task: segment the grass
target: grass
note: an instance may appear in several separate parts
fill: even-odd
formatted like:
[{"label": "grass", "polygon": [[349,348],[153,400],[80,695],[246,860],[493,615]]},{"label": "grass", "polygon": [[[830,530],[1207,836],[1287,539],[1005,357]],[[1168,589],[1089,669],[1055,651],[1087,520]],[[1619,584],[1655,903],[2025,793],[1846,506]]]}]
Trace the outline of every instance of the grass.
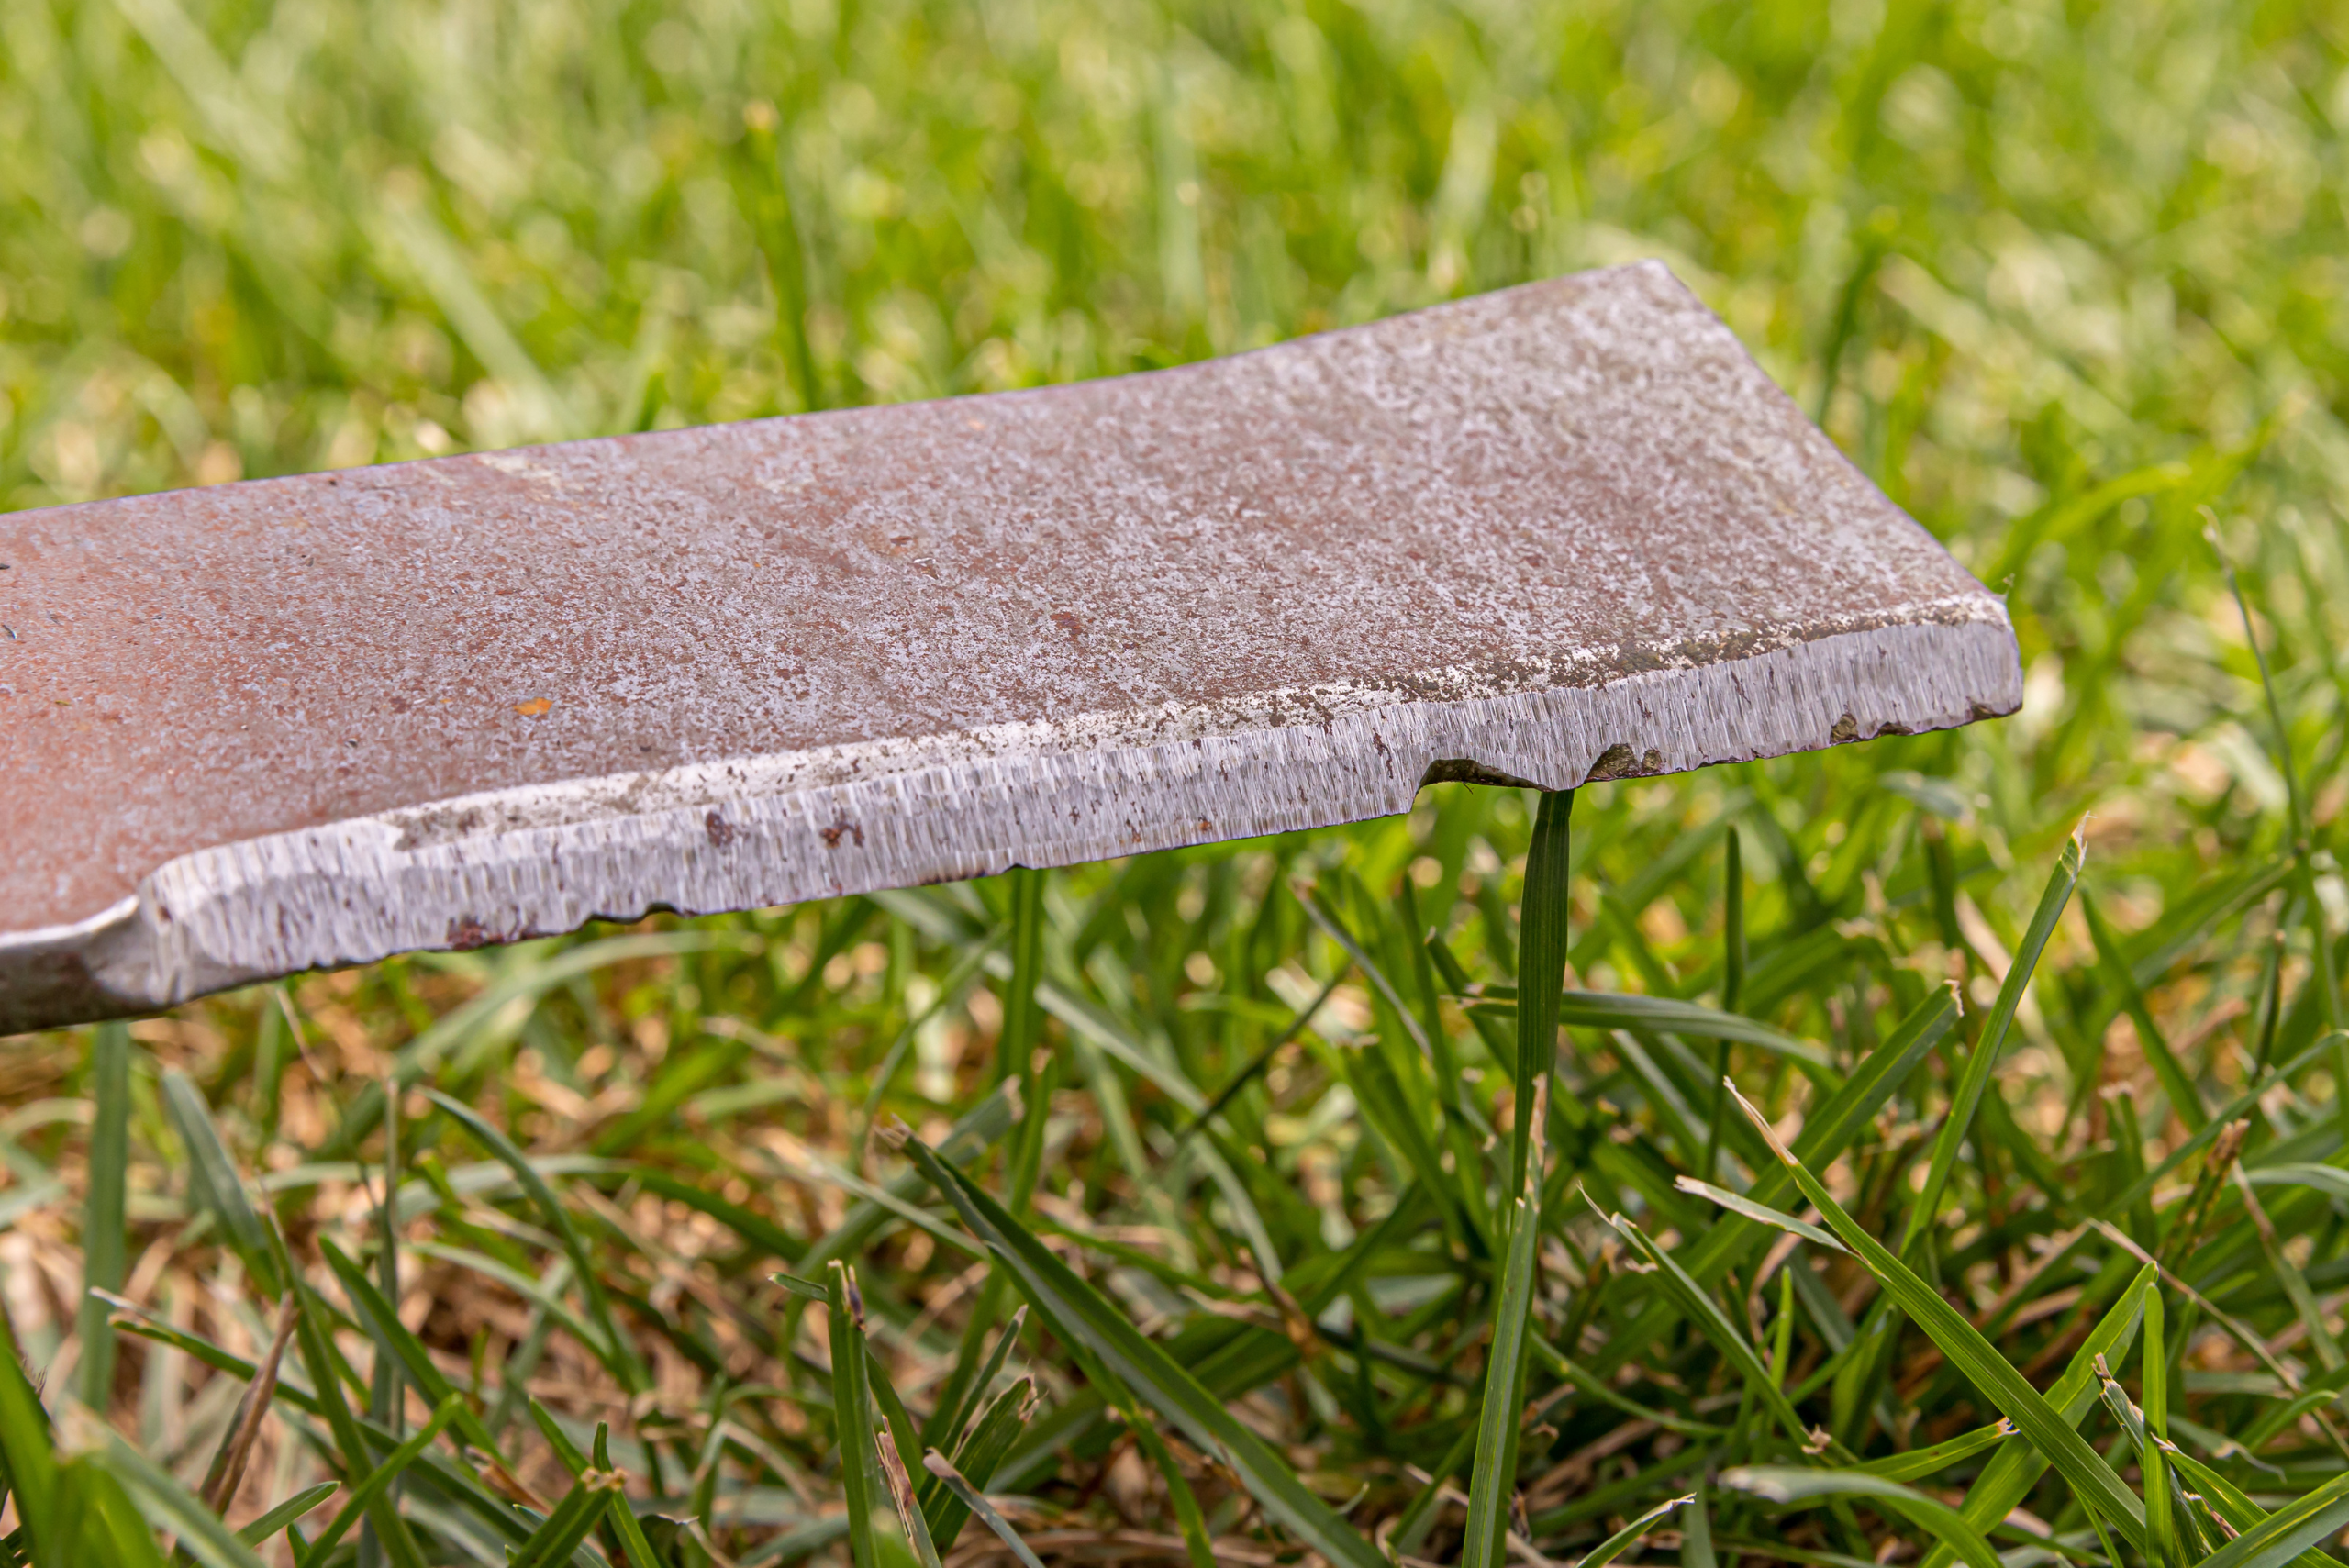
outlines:
[{"label": "grass", "polygon": [[2285,5],[1296,5],[793,0],[784,5],[18,0],[0,23],[0,506],[535,440],[1033,384],[1185,361],[1580,266],[1664,256],[1876,480],[2011,601],[2029,679],[2016,719],[1685,778],[1591,785],[1571,804],[1439,785],[1407,819],[971,884],[396,962],[222,997],[120,1029],[27,1036],[0,1055],[0,1297],[28,1379],[0,1374],[9,1551],[37,1563],[377,1564],[1129,1562],[1795,1562],[2302,1563],[2349,1524],[2349,1095],[2339,983],[2349,910],[2340,863],[2349,706],[2343,208],[2349,28]]}]

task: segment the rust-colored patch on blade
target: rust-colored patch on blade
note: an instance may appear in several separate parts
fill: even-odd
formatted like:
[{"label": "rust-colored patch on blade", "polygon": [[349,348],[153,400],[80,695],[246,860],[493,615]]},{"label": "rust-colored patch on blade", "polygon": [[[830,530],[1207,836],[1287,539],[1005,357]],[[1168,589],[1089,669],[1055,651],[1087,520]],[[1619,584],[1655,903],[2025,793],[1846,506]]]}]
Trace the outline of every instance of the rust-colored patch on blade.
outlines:
[{"label": "rust-colored patch on blade", "polygon": [[[952,737],[1024,721],[1043,749],[1063,722],[1146,728],[1178,709],[1194,728],[1318,724],[1312,691],[1357,686],[1451,700],[1719,660],[1876,625],[1983,618],[1984,591],[1815,432],[1706,310],[1653,264],[1528,286],[1221,361],[1078,386],[607,439],[71,506],[0,517],[0,936],[92,917],[186,853],[489,791],[763,754]],[[1650,771],[1646,741],[1630,736],[1599,776]],[[710,814],[702,854],[739,853],[731,814]],[[822,841],[845,856],[874,822],[823,822]],[[454,917],[449,945],[504,936]]]}]

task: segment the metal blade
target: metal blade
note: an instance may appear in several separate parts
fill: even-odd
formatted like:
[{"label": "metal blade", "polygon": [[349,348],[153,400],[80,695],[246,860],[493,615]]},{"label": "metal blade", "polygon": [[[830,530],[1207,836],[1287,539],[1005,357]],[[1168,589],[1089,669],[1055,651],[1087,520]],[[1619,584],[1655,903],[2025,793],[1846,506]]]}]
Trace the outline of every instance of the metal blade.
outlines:
[{"label": "metal blade", "polygon": [[2020,706],[2019,658],[2003,606],[1854,470],[1664,268],[1652,263],[1526,286],[1210,363],[1085,384],[598,440],[54,508],[0,518],[0,723],[8,758],[0,814],[0,1032],[150,1008],[266,975],[571,929],[592,918],[735,909],[1310,827],[1406,810],[1425,781],[1467,777],[1555,788],[1956,725]]}]

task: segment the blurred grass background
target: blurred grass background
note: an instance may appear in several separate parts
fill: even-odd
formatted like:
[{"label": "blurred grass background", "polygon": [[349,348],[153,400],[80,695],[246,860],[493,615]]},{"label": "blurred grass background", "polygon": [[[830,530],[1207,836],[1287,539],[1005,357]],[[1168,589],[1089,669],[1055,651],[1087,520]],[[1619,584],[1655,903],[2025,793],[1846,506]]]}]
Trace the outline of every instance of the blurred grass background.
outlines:
[{"label": "blurred grass background", "polygon": [[[0,4],[0,506],[16,507],[534,441],[1110,375],[1279,340],[1534,277],[1659,255],[1846,450],[2011,604],[2029,699],[2019,717],[1951,735],[1586,792],[1577,809],[1575,977],[1591,987],[1722,1000],[1722,828],[1745,839],[1748,1009],[1851,1061],[1937,979],[1970,986],[1972,1031],[2017,950],[2058,847],[2085,814],[2094,895],[2149,1015],[2215,1105],[2329,1020],[2315,932],[2349,929],[2336,852],[2349,737],[2344,127],[2349,127],[2349,10],[2222,0],[2088,5],[6,0]],[[748,1205],[783,1238],[729,1230],[641,1180],[582,1181],[579,1203],[657,1377],[629,1378],[558,1334],[532,1390],[584,1440],[607,1416],[641,1494],[662,1446],[731,1501],[709,1523],[741,1562],[841,1548],[821,1382],[804,1385],[815,1323],[763,1341],[789,1300],[763,1283],[843,1218],[829,1171],[896,1169],[863,1140],[876,1111],[940,1130],[991,1083],[1007,976],[977,963],[1012,919],[1000,885],[738,919],[563,964],[596,940],[401,962],[184,1008],[135,1028],[127,1296],[250,1354],[268,1339],[265,1307],[188,1178],[159,1073],[184,1069],[308,1257],[316,1234],[372,1234],[362,1172],[382,1158],[380,1088],[429,1040],[441,1088],[476,1102],[538,1156],[602,1160]],[[1422,911],[1481,980],[1511,974],[1529,827],[1516,796],[1445,786],[1407,821],[1055,874],[1043,905],[1047,972],[1075,1000],[1041,1037],[1064,1062],[1040,1210],[1143,1322],[1197,1324],[1199,1286],[1277,1305],[1263,1248],[1295,1266],[1367,1230],[1403,1184],[1391,1149],[1363,1130],[1332,1042],[1377,1028],[1375,996],[1349,980],[1263,1090],[1236,1100],[1230,1152],[1251,1151],[1293,1192],[1252,1218],[1170,1142],[1184,1101],[1132,1061],[1204,1089],[1223,1083],[1341,963],[1286,890],[1296,874],[1385,907],[1407,875]],[[2056,929],[1998,1086],[2039,1159],[1983,1157],[1960,1176],[1978,1275],[1950,1280],[1985,1304],[2029,1281],[2029,1246],[2160,1159],[2194,1124],[2169,1103],[2076,906]],[[37,1361],[78,1355],[92,1040],[85,1030],[17,1041],[0,1064],[6,1302]],[[1460,1430],[1462,1395],[1357,1360],[1251,1396],[1294,1463],[1366,1529],[1396,1518]],[[1575,1551],[1669,1491],[1674,1433],[1623,1436],[1586,1398],[1527,1467],[1545,1544]],[[865,1238],[863,1281],[918,1403],[952,1364],[975,1288],[931,1232],[902,1223]],[[1670,1095],[1604,1030],[1575,1035],[1576,1090],[1666,1185],[1626,1200],[1660,1234],[1691,1235],[1703,1217],[1667,1184],[1699,1162]],[[499,1373],[533,1333],[527,1296],[448,1258],[411,1260],[403,1316],[502,1412]],[[177,1350],[130,1346],[109,1392],[120,1427],[194,1484],[228,1419],[235,1383]],[[1067,1551],[1086,1532],[1169,1535],[1171,1502],[1126,1445],[1071,1448],[1019,1477]],[[529,1214],[488,1178],[449,1193],[409,1239],[545,1267]],[[1486,1275],[1379,1298],[1403,1354],[1475,1367]],[[1988,1418],[1928,1363],[1860,1430],[1879,1451]],[[2182,1386],[2207,1430],[2255,1421],[2272,1373],[2217,1350]],[[2328,1067],[2275,1096],[2259,1136],[2335,1159]],[[2279,1210],[2288,1262],[2327,1295],[2349,1280],[2338,1214]],[[333,1473],[332,1446],[270,1439],[236,1520]],[[1604,1336],[1587,1217],[1572,1219],[1553,1325]],[[1940,1089],[1909,1091],[1853,1178],[1886,1195]],[[698,1470],[716,1388],[772,1383],[787,1390]],[[1697,1341],[1640,1398],[1695,1411],[1724,1373]],[[2290,765],[2280,760],[2222,557],[2236,563],[2274,678]],[[1218,1538],[1277,1551],[1280,1537],[1197,1469]],[[2239,1307],[2311,1354],[2273,1265]],[[1856,1551],[1921,1533],[1892,1518],[1799,1550]],[[2018,1362],[2069,1318],[2010,1313]],[[1778,1109],[1799,1092],[1763,1057],[1736,1059]],[[456,1135],[420,1101],[412,1162]],[[463,1558],[462,1530],[417,1513],[434,1554]],[[2108,1118],[2106,1087],[2136,1101],[2142,1139]],[[1083,1378],[1032,1344],[1055,1400]],[[1441,1013],[1465,1061],[1484,1059],[1456,1007]]]}]

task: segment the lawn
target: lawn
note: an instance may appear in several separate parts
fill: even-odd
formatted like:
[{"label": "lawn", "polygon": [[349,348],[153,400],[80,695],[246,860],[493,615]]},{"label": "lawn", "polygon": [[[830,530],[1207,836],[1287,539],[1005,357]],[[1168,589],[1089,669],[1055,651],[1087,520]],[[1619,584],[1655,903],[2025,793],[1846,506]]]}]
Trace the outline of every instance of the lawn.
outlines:
[{"label": "lawn", "polygon": [[2349,13],[2273,4],[1481,4],[597,0],[12,0],[0,6],[0,508],[537,441],[1035,384],[1176,363],[1575,269],[1663,257],[1871,476],[2010,603],[2028,676],[2022,713],[1960,731],[1553,796],[1447,784],[1403,819],[977,883],[414,958],[233,994],[129,1025],[22,1037],[0,1055],[0,1298],[30,1382],[0,1374],[11,1562],[160,1563],[165,1537],[206,1564],[656,1563],[1517,1562],[2169,1563],[2281,1568],[2349,1527],[2349,1041],[2343,1021],[2349,505]]}]

